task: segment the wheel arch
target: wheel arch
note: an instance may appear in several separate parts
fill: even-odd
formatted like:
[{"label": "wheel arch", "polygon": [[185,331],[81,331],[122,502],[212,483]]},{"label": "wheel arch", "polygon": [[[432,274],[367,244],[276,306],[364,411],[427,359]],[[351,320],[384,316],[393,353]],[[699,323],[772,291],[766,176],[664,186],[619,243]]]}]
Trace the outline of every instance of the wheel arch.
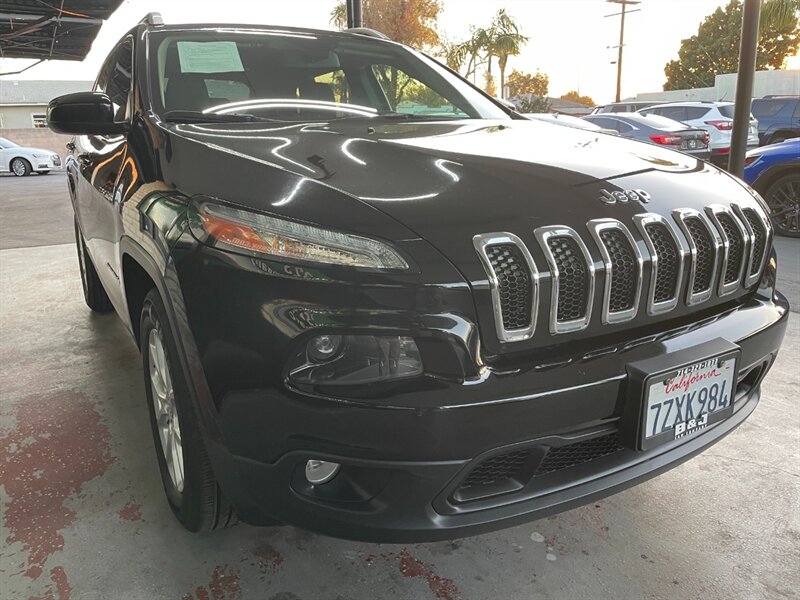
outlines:
[{"label": "wheel arch", "polygon": [[775,181],[787,174],[797,171],[800,167],[800,159],[778,164],[769,168],[759,176],[752,186],[759,194],[764,194]]}]

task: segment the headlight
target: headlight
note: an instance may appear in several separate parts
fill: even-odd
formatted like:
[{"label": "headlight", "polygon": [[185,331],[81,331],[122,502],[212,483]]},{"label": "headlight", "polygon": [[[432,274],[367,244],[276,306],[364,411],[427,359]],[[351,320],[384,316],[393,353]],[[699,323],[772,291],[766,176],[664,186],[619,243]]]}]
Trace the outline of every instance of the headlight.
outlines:
[{"label": "headlight", "polygon": [[423,374],[423,364],[419,350],[413,338],[404,336],[338,335],[319,335],[310,339],[302,350],[294,357],[289,366],[289,378],[293,383],[315,385],[361,385],[417,377]]},{"label": "headlight", "polygon": [[198,207],[199,224],[203,230],[205,242],[212,246],[247,254],[334,265],[363,268],[400,270],[409,268],[408,264],[399,253],[385,243],[355,235],[342,233],[261,214],[212,203],[204,203]]}]

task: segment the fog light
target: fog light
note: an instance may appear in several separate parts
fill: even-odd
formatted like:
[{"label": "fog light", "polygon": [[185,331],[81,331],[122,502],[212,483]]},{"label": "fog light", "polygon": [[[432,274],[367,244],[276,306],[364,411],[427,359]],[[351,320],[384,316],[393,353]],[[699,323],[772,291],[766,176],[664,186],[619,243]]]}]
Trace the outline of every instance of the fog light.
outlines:
[{"label": "fog light", "polygon": [[337,356],[342,344],[342,336],[336,335],[322,335],[314,338],[309,341],[307,348],[308,357],[315,362],[326,362]]},{"label": "fog light", "polygon": [[334,478],[338,472],[341,465],[338,463],[312,459],[307,461],[305,468],[305,474],[306,478],[311,484],[318,485],[324,484]]}]

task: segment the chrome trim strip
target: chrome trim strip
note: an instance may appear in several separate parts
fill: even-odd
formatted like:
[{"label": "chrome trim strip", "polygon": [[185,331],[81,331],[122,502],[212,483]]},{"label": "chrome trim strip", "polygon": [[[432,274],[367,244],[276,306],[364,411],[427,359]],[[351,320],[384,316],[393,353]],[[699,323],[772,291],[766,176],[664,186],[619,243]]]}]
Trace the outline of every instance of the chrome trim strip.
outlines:
[{"label": "chrome trim strip", "polygon": [[[743,276],[745,264],[747,264],[749,240],[749,235],[732,210],[728,207],[718,204],[707,205],[705,209],[707,215],[716,228],[723,241],[724,252],[720,272],[718,288],[717,292],[719,297],[725,296],[735,292],[739,287]],[[742,261],[737,278],[729,284],[725,284],[725,275],[730,257],[730,241],[718,217],[721,213],[729,216],[739,231],[744,248],[742,257]]]},{"label": "chrome trim strip", "polygon": [[[539,282],[540,276],[534,261],[528,249],[522,240],[516,235],[504,232],[474,235],[473,244],[483,265],[488,278],[492,301],[493,311],[498,339],[502,342],[514,342],[530,339],[533,335],[535,330],[539,298]],[[526,262],[531,280],[531,321],[529,327],[518,329],[508,330],[504,327],[498,279],[486,252],[487,246],[510,244],[517,247]]]},{"label": "chrome trim strip", "polygon": [[[743,207],[734,204],[732,209],[740,216],[748,231],[753,233],[751,249],[751,253],[748,259],[745,274],[744,286],[749,287],[759,282],[765,266],[769,258],[769,251],[771,247],[774,233],[770,219],[766,215],[760,207],[756,208],[749,206]],[[752,211],[762,224],[764,228],[765,238],[765,245],[761,262],[756,271],[752,273],[750,271],[750,265],[752,261],[752,252],[755,252],[755,235],[749,222],[744,213],[747,210]]]},{"label": "chrome trim strip", "polygon": [[[632,235],[622,223],[616,219],[603,218],[591,220],[587,223],[587,227],[595,242],[601,254],[605,269],[603,300],[601,315],[601,320],[604,325],[625,322],[633,319],[638,311],[642,288],[643,266],[643,259],[638,246]],[[632,307],[628,310],[612,312],[609,307],[614,276],[610,253],[601,236],[602,231],[617,230],[627,239],[636,261],[636,289]]]},{"label": "chrome trim strip", "polygon": [[[711,298],[715,285],[715,278],[718,273],[720,248],[722,248],[722,239],[708,219],[705,214],[693,209],[681,208],[672,211],[673,217],[680,228],[689,246],[691,257],[690,269],[687,288],[686,305],[691,306],[705,302]],[[697,293],[693,292],[697,263],[697,248],[692,236],[685,223],[685,218],[696,217],[702,222],[710,236],[714,247],[714,261],[708,288]]]},{"label": "chrome trim strip", "polygon": [[[580,237],[572,228],[560,225],[537,228],[534,233],[547,260],[550,269],[549,274],[551,281],[550,331],[553,335],[579,331],[586,328],[591,318],[595,285],[595,267],[594,262],[586,246]],[[588,284],[586,309],[584,318],[563,321],[558,321],[559,274],[555,259],[549,247],[548,240],[554,237],[569,237],[575,241],[582,253],[588,270]]]},{"label": "chrome trim strip", "polygon": [[[676,230],[674,223],[659,214],[653,213],[641,213],[633,216],[633,220],[643,239],[650,256],[651,268],[650,282],[647,303],[647,314],[651,316],[670,312],[677,306],[681,293],[683,282],[686,258],[690,255],[690,249]],[[673,298],[659,302],[655,302],[655,296],[659,263],[657,251],[645,226],[656,223],[664,225],[675,245],[678,255],[677,279]]]}]

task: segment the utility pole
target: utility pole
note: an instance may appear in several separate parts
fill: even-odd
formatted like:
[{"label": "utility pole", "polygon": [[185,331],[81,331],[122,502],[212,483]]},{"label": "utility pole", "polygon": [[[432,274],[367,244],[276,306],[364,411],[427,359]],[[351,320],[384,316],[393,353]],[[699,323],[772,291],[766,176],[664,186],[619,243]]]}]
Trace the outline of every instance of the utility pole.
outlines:
[{"label": "utility pole", "polygon": [[733,126],[728,171],[734,175],[742,178],[750,123],[751,106],[758,45],[761,4],[761,0],[744,0],[742,28],[736,90]]},{"label": "utility pole", "polygon": [[620,30],[618,50],[617,69],[616,102],[620,102],[621,98],[621,84],[623,60],[624,37],[625,19],[626,14],[640,10],[641,9],[627,10],[627,5],[637,5],[641,3],[641,0],[605,0],[609,3],[621,5],[621,12],[605,16],[607,17],[621,15],[620,26]]},{"label": "utility pole", "polygon": [[362,4],[361,0],[346,0],[347,26],[349,28],[358,28],[362,27]]}]

